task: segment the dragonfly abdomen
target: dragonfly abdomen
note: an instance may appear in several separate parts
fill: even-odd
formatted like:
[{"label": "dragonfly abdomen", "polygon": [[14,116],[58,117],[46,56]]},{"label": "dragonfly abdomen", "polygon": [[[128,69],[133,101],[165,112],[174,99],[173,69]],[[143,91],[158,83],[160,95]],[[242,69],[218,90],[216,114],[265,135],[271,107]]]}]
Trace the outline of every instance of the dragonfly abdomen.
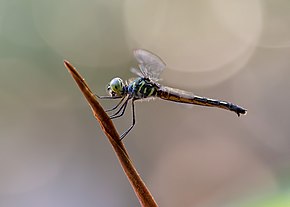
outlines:
[{"label": "dragonfly abdomen", "polygon": [[157,92],[157,96],[162,99],[167,100],[183,103],[199,105],[204,106],[221,108],[235,112],[239,117],[241,113],[242,114],[246,114],[246,109],[243,108],[237,105],[233,104],[229,102],[212,99],[204,97],[197,96],[192,93],[176,89],[174,89],[167,87],[161,87]]}]

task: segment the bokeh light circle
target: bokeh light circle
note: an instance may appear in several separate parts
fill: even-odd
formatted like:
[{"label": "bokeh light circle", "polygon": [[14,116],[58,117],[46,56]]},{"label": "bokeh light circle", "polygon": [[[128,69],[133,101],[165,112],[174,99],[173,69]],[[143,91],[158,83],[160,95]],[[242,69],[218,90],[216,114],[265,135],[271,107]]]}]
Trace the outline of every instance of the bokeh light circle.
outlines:
[{"label": "bokeh light circle", "polygon": [[[243,67],[246,62],[253,52],[260,34],[262,21],[262,15],[259,1],[231,1],[225,0],[217,2],[212,0],[202,1],[188,1],[181,3],[177,1],[168,1],[164,0],[157,3],[154,1],[138,1],[126,0],[125,17],[128,35],[128,42],[133,47],[142,47],[157,53],[167,64],[168,68],[177,71],[189,73],[207,73],[215,71],[221,71],[226,68],[227,73],[221,72],[224,76],[218,75],[216,76],[209,74],[210,82],[218,82],[227,78],[234,74]],[[236,65],[230,69],[227,67],[228,65]],[[241,62],[240,58],[244,59]]]}]

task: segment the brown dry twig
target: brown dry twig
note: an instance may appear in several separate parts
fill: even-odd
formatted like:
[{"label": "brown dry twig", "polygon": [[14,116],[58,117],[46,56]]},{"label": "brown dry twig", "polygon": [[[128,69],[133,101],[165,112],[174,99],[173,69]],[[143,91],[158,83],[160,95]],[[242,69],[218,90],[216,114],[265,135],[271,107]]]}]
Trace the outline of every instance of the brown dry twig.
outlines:
[{"label": "brown dry twig", "polygon": [[101,127],[107,137],[113,148],[127,177],[138,198],[141,205],[145,207],[151,207],[158,206],[153,197],[142,180],[140,176],[136,170],[125,148],[125,147],[121,141],[119,141],[120,137],[115,128],[111,120],[96,99],[94,95],[84,80],[76,70],[69,62],[65,60],[64,63],[65,66],[71,74],[74,79],[82,92],[91,108],[94,115],[97,120],[98,120]]}]

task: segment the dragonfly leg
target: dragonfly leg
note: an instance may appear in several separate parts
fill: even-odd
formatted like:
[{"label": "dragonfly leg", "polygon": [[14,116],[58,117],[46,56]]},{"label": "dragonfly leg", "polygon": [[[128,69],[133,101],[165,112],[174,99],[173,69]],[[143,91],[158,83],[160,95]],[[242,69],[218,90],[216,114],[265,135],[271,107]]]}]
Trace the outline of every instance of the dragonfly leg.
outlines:
[{"label": "dragonfly leg", "polygon": [[131,131],[135,124],[135,112],[134,101],[137,100],[133,98],[132,101],[132,118],[133,116],[132,125],[120,136],[120,140],[121,142],[123,138]]},{"label": "dragonfly leg", "polygon": [[113,119],[118,118],[122,116],[123,116],[124,113],[126,109],[129,99],[128,97],[123,104],[119,109],[117,112],[110,116],[110,119]]},{"label": "dragonfly leg", "polygon": [[123,97],[121,96],[100,96],[96,94],[94,94],[97,98],[102,99],[118,99]]},{"label": "dragonfly leg", "polygon": [[[127,96],[98,96],[97,94],[93,94],[100,99],[112,99],[110,100],[114,99],[118,99],[122,98],[121,99],[117,105],[110,109],[105,110],[105,112],[109,112],[114,110],[117,109],[126,97]],[[114,114],[114,115],[120,112],[120,109],[118,112]]]},{"label": "dragonfly leg", "polygon": [[109,112],[114,110],[117,109],[126,97],[127,96],[124,96],[117,105],[110,109],[107,109],[106,112]]}]

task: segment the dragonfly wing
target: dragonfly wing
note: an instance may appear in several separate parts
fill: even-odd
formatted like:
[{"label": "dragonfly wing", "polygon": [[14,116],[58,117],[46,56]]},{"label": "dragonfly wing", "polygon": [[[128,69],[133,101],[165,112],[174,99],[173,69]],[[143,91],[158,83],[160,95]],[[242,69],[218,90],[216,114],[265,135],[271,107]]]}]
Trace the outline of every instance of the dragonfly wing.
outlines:
[{"label": "dragonfly wing", "polygon": [[146,50],[141,49],[138,49],[134,50],[134,55],[139,64],[139,67],[141,72],[144,76],[153,80],[156,81],[159,79],[160,75],[166,66],[166,65],[162,60],[161,58],[154,54]]},{"label": "dragonfly wing", "polygon": [[145,77],[145,74],[141,73],[143,72],[133,67],[130,69],[131,72],[141,77]]}]

